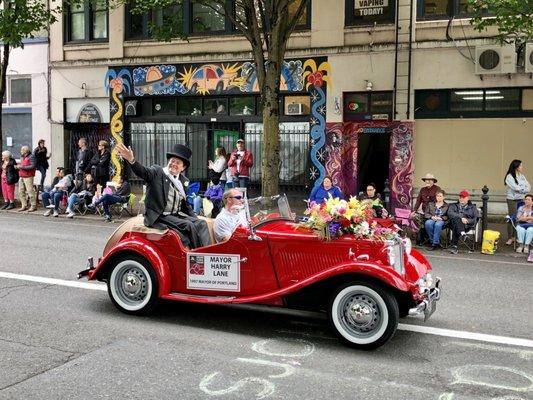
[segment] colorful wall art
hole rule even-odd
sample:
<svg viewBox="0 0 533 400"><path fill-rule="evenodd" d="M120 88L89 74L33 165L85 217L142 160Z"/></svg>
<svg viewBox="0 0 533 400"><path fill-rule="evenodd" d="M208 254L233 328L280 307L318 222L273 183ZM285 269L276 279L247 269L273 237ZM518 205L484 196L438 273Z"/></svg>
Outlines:
<svg viewBox="0 0 533 400"><path fill-rule="evenodd" d="M111 119L110 124L111 136L110 143L112 150L110 173L114 181L118 181L119 176L122 174L123 166L123 162L116 149L116 144L123 143L124 133L124 94L128 95L131 94L131 83L132 79L130 71L126 69L121 69L117 72L113 69L109 69L105 78L105 86L108 93L111 91L110 108Z"/></svg>
<svg viewBox="0 0 533 400"><path fill-rule="evenodd" d="M326 144L324 148L325 168L327 174L332 176L334 182L345 194L352 195L357 194L358 182L358 173L357 169L358 163L358 141L361 134L370 129L388 132L390 139L389 174L390 202L391 210L397 207L402 208L410 208L412 193L414 122L390 121L375 121L373 122L356 122L330 123L326 124Z"/></svg>
<svg viewBox="0 0 533 400"><path fill-rule="evenodd" d="M162 65L123 67L110 67L105 79L106 85L111 97L111 122L114 174L120 173L122 169L119 159L113 146L123 140L124 113L134 114L137 105L132 103L136 98L154 96L167 96L229 94L259 93L256 70L254 62L242 62ZM331 85L331 71L326 56L317 58L288 60L283 62L280 80L280 88L282 92L301 93L309 93L311 110L310 119L310 145L308 176L311 187L321 183L326 171L325 167L326 121L326 107L327 85ZM126 96L128 108L124 106Z"/></svg>

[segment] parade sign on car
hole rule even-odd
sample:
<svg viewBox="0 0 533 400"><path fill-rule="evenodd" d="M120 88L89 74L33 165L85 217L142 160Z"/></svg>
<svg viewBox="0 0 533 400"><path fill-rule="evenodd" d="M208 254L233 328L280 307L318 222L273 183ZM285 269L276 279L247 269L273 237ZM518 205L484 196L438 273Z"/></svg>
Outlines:
<svg viewBox="0 0 533 400"><path fill-rule="evenodd" d="M222 291L231 291L240 292L240 255L220 254L198 253L187 253L187 288L192 289Z"/></svg>

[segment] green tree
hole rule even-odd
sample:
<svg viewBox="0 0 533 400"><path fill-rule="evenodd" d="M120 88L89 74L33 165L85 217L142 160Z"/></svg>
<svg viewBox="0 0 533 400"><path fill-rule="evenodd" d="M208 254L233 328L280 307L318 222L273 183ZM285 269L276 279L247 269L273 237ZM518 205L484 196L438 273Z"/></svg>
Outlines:
<svg viewBox="0 0 533 400"><path fill-rule="evenodd" d="M499 30L497 38L501 43L515 42L519 44L526 42L533 39L533 0L468 0L471 9L473 13L472 24L478 31L482 31L489 27L496 26Z"/></svg>
<svg viewBox="0 0 533 400"><path fill-rule="evenodd" d="M261 167L262 177L262 195L269 196L278 193L280 159L279 154L279 118L280 114L279 101L279 91L281 70L286 51L288 39L301 19L309 0L236 0L232 1L220 0L191 0L195 3L203 5L212 9L225 18L229 19L248 41L257 73L258 84L263 108L262 114L264 131L263 132L262 163ZM161 22L151 25L152 33L155 39L165 41L175 38L186 38L179 22L179 13L168 12ZM135 0L132 12L137 14L155 9L165 9L182 6L183 0Z"/></svg>
<svg viewBox="0 0 533 400"><path fill-rule="evenodd" d="M0 38L2 49L2 55L0 71L0 98L4 98L6 87L6 73L8 68L11 49L24 48L23 39L32 38L39 32L48 28L50 24L57 20L55 16L58 8L48 6L48 1L40 0L0 0ZM1 117L2 107L0 104L0 148L2 147L3 141Z"/></svg>

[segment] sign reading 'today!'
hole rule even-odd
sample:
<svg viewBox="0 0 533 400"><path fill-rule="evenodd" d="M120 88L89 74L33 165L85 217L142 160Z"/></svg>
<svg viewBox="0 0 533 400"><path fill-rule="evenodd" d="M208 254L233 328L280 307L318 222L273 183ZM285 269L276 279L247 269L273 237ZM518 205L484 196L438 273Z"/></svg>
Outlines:
<svg viewBox="0 0 533 400"><path fill-rule="evenodd" d="M354 0L354 6L356 13L356 15L360 16L379 15L384 14L385 10L389 5L389 0Z"/></svg>

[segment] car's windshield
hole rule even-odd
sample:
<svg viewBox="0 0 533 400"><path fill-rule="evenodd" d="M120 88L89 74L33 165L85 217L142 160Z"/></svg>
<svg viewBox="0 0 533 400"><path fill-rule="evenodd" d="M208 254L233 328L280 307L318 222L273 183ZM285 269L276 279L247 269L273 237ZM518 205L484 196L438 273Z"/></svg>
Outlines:
<svg viewBox="0 0 533 400"><path fill-rule="evenodd" d="M252 226L255 226L266 221L275 219L295 220L295 216L291 211L287 197L283 194L270 197L247 198L245 205L248 219L252 221Z"/></svg>

